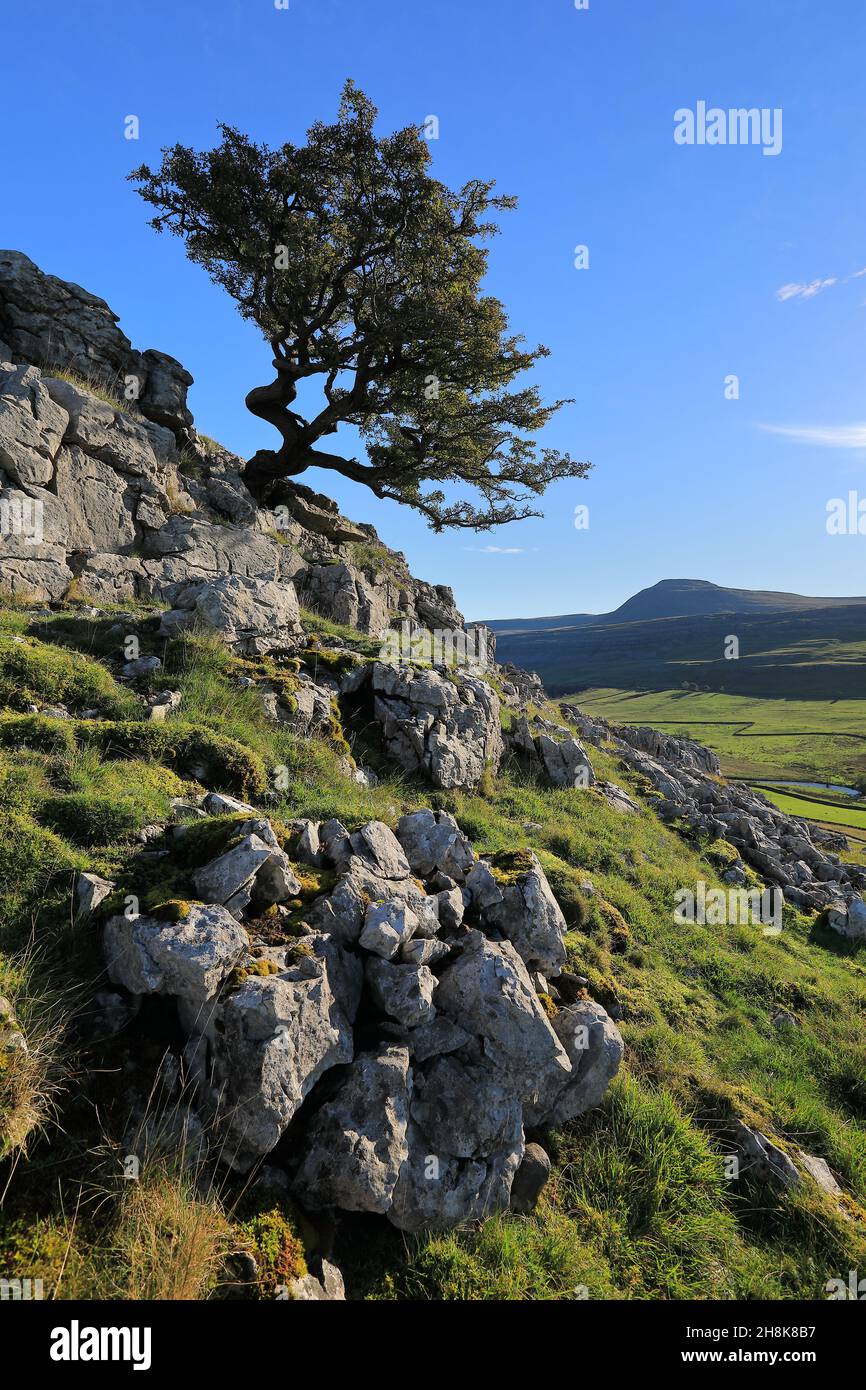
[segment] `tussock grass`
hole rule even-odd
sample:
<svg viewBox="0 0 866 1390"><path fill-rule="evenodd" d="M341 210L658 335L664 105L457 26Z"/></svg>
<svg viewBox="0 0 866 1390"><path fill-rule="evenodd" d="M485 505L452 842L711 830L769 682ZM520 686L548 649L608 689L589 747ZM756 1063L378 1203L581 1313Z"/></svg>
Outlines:
<svg viewBox="0 0 866 1390"><path fill-rule="evenodd" d="M14 1018L0 1019L0 1160L26 1150L27 1142L34 1132L46 1127L54 1119L66 1064L63 1046L68 1016L68 1000L53 999L43 985L38 994L31 997L23 988L15 991ZM24 1036L25 1046L11 1049L3 1044L2 1035L14 1027Z"/></svg>

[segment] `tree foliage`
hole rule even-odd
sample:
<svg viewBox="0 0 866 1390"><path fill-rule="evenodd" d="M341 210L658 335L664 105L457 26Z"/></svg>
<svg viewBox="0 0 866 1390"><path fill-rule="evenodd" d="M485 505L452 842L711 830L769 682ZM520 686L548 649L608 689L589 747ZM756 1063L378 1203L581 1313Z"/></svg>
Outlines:
<svg viewBox="0 0 866 1390"><path fill-rule="evenodd" d="M456 192L429 175L429 145L415 125L381 138L374 133L376 109L351 81L344 88L336 123L315 123L304 144L268 148L227 125L220 126L221 144L204 154L178 144L165 150L158 171L142 166L130 174L143 198L157 210L150 225L182 237L188 255L234 298L243 317L257 324L271 346L276 377L246 395L247 408L280 431L280 448L257 453L247 466L246 481L262 500L276 501L281 481L314 466L330 469L423 513L436 530L449 526L483 528L537 514L529 505L554 479L584 476L590 466L532 440L564 402L543 403L537 386L511 387L515 378L548 353L542 345L530 352L510 329L502 303L481 290L488 255L482 244L499 229L490 214L515 206L514 198L493 195L493 183L473 180ZM365 461L328 451L323 445L344 423L356 426L366 449ZM311 380L319 385L318 409L304 417L297 409L299 388L308 400ZM445 486L469 484L481 501L446 500Z"/></svg>

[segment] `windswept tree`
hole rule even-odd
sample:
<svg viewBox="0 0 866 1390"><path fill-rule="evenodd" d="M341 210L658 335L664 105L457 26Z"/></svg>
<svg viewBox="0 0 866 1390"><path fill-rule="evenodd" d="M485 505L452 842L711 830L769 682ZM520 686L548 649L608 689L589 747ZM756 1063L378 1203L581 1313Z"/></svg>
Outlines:
<svg viewBox="0 0 866 1390"><path fill-rule="evenodd" d="M374 133L376 108L350 81L344 89L336 123L315 123L302 147L287 143L275 150L255 143L232 126L220 125L222 143L204 154L180 145L165 149L159 170L142 166L131 174L143 199L157 209L150 225L183 237L188 255L236 300L241 315L257 324L271 347L276 378L246 395L247 408L279 431L281 447L257 453L247 464L245 479L261 501L277 501L280 483L314 466L329 469L422 512L436 531L453 525L480 529L538 514L529 505L554 479L584 476L591 466L553 448L538 449L533 438L565 401L544 404L535 385L512 390L513 380L548 352L545 347L525 351L522 338L512 333L502 303L480 290L488 256L481 244L499 229L489 214L515 206L514 198L493 195L493 183L474 180L455 192L429 175L429 144L415 125L382 139ZM366 460L334 453L322 445L344 424L356 425L364 445ZM448 500L442 485L472 485L481 501ZM299 388L305 403L320 387L315 412L298 413Z"/></svg>

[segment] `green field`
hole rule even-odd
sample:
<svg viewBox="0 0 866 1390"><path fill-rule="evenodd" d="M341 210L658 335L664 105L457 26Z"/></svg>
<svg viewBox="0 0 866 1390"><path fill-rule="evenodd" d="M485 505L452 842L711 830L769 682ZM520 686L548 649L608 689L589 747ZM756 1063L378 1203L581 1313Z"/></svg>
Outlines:
<svg viewBox="0 0 866 1390"><path fill-rule="evenodd" d="M718 752L725 776L764 780L795 779L852 785L857 777L866 773L866 700L786 700L680 690L639 691L610 688L592 688L570 698L588 713L619 723L649 725L674 734L688 735Z"/></svg>

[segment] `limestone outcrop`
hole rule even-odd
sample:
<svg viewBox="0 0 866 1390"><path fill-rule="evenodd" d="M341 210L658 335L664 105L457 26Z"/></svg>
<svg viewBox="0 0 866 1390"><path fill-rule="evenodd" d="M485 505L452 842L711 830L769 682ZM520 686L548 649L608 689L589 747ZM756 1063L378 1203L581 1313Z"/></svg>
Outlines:
<svg viewBox="0 0 866 1390"><path fill-rule="evenodd" d="M622 1058L622 1039L603 1007L586 997L556 1011L550 996L565 957L565 922L539 862L532 853L478 859L453 817L423 809L403 816L394 830L374 820L351 832L339 823L298 822L282 844L270 821L231 799L210 797L207 808L226 815L223 851L187 871L198 901L169 903L145 916L108 915L103 948L120 1018L131 1017L152 994L173 1000L187 1040L183 1056L192 1085L195 1131L212 1135L220 1160L243 1173L278 1148L294 1194L310 1210L329 1208L379 1213L403 1230L446 1229L508 1207L512 1184L525 1158L525 1127L541 1128L573 1118L600 1101ZM334 877L306 904L298 898L311 866ZM526 1173L519 1200L525 1206L537 1176ZM89 878L81 894L98 911Z"/></svg>

